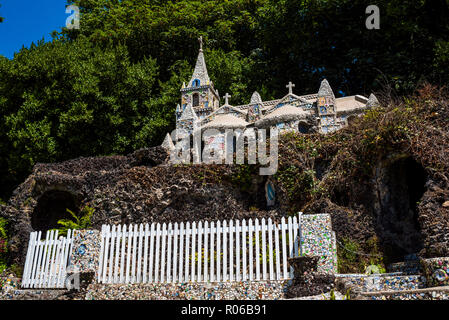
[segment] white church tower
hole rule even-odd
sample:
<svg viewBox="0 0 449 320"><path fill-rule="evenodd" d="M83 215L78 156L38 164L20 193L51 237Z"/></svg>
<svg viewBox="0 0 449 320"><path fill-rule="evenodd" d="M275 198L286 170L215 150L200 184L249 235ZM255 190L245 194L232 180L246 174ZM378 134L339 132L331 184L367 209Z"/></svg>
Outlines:
<svg viewBox="0 0 449 320"><path fill-rule="evenodd" d="M210 114L219 108L219 99L218 90L214 90L213 82L209 79L202 46L203 44L202 37L199 38L200 47L196 65L192 76L187 86L183 83L181 90L181 103L176 110L176 129L184 129L191 133L197 126L197 121L202 119Z"/></svg>

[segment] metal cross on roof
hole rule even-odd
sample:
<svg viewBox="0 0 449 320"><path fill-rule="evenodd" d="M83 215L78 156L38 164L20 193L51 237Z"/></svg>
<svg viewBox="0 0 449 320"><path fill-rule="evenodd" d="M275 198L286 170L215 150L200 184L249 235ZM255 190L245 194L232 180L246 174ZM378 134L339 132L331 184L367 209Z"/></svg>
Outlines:
<svg viewBox="0 0 449 320"><path fill-rule="evenodd" d="M295 87L295 84L294 84L290 81L288 85L286 86L289 90L289 94L293 94L293 87Z"/></svg>
<svg viewBox="0 0 449 320"><path fill-rule="evenodd" d="M229 101L228 101L231 96L231 94L230 96L227 92L224 97L225 99L225 105L228 105L229 103Z"/></svg>

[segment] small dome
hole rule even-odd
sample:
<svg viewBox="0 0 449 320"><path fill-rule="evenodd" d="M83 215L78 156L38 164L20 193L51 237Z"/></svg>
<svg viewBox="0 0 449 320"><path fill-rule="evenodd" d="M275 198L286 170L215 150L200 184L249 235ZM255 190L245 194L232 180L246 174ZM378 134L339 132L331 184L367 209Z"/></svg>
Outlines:
<svg viewBox="0 0 449 320"><path fill-rule="evenodd" d="M250 104L255 104L262 103L262 100L260 95L256 90L252 95L251 99Z"/></svg>

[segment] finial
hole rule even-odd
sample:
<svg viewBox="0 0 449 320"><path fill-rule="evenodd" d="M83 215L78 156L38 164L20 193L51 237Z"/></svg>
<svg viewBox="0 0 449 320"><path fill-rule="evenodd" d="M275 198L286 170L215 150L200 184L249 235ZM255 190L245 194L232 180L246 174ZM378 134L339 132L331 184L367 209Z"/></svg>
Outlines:
<svg viewBox="0 0 449 320"><path fill-rule="evenodd" d="M295 84L294 84L290 81L288 85L285 87L289 89L289 94L293 94L293 87L295 87Z"/></svg>
<svg viewBox="0 0 449 320"><path fill-rule="evenodd" d="M230 96L227 92L224 97L225 99L225 105L228 105L229 103L229 101L228 101L231 96L231 94Z"/></svg>
<svg viewBox="0 0 449 320"><path fill-rule="evenodd" d="M201 35L198 39L198 40L200 44L200 52L204 51L203 50L203 39Z"/></svg>

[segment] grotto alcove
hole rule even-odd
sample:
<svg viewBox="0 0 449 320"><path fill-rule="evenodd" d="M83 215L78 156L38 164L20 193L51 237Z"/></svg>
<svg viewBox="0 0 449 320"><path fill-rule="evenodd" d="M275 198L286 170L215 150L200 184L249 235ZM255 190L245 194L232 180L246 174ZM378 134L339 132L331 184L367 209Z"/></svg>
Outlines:
<svg viewBox="0 0 449 320"><path fill-rule="evenodd" d="M61 227L57 223L58 220L63 219L71 219L71 216L66 209L72 210L77 215L79 212L79 201L76 196L69 192L58 190L50 190L42 194L37 200L37 204L32 212L31 223L33 230L42 231L47 231L47 230Z"/></svg>
<svg viewBox="0 0 449 320"><path fill-rule="evenodd" d="M312 126L307 122L305 121L300 121L298 124L298 131L303 134L307 134L310 133L310 130Z"/></svg>
<svg viewBox="0 0 449 320"><path fill-rule="evenodd" d="M377 215L377 223L380 233L380 237L383 243L385 257L391 262L403 261L406 255L417 253L422 249L424 245L418 219L418 205L425 191L426 173L423 167L412 158L408 156L403 156L398 159L390 162L379 170L377 176L377 185L375 189L377 200L374 204Z"/></svg>

